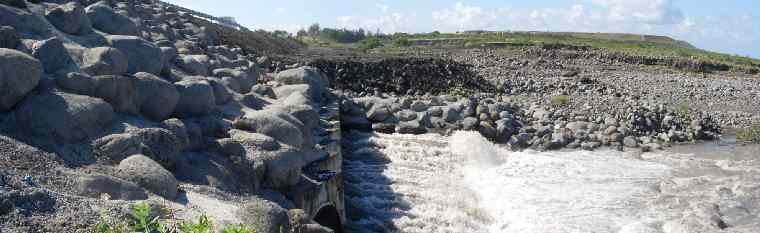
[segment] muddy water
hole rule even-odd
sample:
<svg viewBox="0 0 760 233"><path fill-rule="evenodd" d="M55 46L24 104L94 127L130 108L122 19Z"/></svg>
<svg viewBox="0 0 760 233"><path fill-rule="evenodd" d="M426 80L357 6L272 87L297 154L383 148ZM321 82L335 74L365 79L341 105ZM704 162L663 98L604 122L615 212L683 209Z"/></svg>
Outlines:
<svg viewBox="0 0 760 233"><path fill-rule="evenodd" d="M476 133L459 132L449 137L434 135L385 135L353 134L349 137L345 163L347 204L349 208L348 230L354 232L527 232L578 232L662 233L699 232L760 232L760 149L755 146L741 146L731 142L710 143L693 146L681 146L654 153L644 153L607 151L511 152L490 143Z"/></svg>

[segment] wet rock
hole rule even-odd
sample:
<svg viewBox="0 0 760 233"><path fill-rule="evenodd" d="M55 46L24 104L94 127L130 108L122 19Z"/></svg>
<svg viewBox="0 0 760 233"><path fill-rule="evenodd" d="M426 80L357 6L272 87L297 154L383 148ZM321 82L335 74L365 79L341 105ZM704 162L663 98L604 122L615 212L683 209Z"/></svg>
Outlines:
<svg viewBox="0 0 760 233"><path fill-rule="evenodd" d="M154 193L170 200L174 200L177 194L177 187L178 183L175 177L168 171L150 158L143 155L133 155L120 162L118 167L119 171L117 174L120 178L133 182Z"/></svg>
<svg viewBox="0 0 760 233"><path fill-rule="evenodd" d="M20 101L33 89L37 86L43 72L42 66L40 62L30 56L14 50L0 48L0 112L8 111Z"/></svg>

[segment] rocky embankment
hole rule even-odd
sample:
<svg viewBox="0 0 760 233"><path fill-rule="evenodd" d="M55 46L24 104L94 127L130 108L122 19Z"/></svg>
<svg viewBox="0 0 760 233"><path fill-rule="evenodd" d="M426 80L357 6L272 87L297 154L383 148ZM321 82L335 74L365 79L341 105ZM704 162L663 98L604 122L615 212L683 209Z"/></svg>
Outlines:
<svg viewBox="0 0 760 233"><path fill-rule="evenodd" d="M167 211L160 216L169 219L194 219L205 213L221 227L228 224L243 224L256 227L259 232L333 232L315 223L292 197L299 194L301 185L311 184L308 166L331 155L327 147L336 143L329 140L329 113L324 107L337 100L328 90L328 79L314 68L299 68L278 72L269 83L258 82L261 72L254 56L221 43L215 31L195 23L198 19L152 0L70 1L37 1L12 0L0 2L0 95L0 229L4 232L91 232L100 219L127 220L130 205L138 201L147 201ZM316 176L324 181L330 176Z"/></svg>

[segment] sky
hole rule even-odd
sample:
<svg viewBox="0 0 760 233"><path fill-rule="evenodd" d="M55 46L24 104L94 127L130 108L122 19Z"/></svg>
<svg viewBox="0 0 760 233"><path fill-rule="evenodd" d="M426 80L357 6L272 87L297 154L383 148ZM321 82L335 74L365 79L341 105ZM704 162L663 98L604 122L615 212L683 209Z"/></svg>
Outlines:
<svg viewBox="0 0 760 233"><path fill-rule="evenodd" d="M471 30L518 31L554 31L630 33L667 36L686 41L700 48L725 53L760 58L760 1L756 0L538 0L476 0L472 1L440 0L315 0L308 1L278 0L164 0L172 3L216 16L232 16L241 24L251 29L280 30L295 32L316 22L325 27L376 30L386 33L403 32L453 32Z"/></svg>

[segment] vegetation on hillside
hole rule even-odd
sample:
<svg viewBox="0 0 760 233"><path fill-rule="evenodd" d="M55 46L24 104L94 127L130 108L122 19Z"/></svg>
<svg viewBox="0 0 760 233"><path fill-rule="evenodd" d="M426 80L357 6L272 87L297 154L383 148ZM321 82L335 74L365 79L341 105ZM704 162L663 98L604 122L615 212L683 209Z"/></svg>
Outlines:
<svg viewBox="0 0 760 233"><path fill-rule="evenodd" d="M300 31L296 38L310 46L352 48L365 52L394 53L439 44L458 45L466 47L496 46L501 47L514 47L558 45L603 49L635 55L655 57L670 57L688 59L723 64L739 68L760 70L760 60L743 56L718 53L699 49L685 42L672 39L668 37L627 34L602 33L538 32L483 32L443 33L437 32L413 34L399 33L391 34L373 33L363 30L355 30L320 28L318 24L314 24L307 30Z"/></svg>

